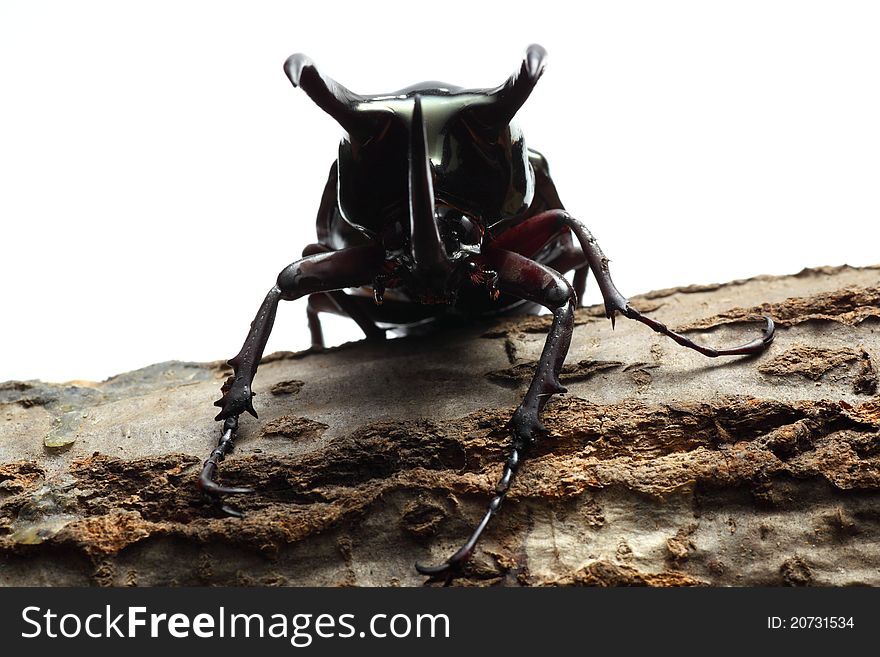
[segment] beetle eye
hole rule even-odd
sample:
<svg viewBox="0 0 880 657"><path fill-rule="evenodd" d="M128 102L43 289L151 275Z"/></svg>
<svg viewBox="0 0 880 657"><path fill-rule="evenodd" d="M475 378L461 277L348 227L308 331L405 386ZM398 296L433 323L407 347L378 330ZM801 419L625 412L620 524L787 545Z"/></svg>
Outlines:
<svg viewBox="0 0 880 657"><path fill-rule="evenodd" d="M405 245L405 234L402 226L399 221L395 221L386 225L381 235L383 245L388 252L397 252L403 249Z"/></svg>
<svg viewBox="0 0 880 657"><path fill-rule="evenodd" d="M478 224L471 219L465 216L461 216L453 226L453 230L456 236L462 244L479 244L482 237L482 232Z"/></svg>
<svg viewBox="0 0 880 657"><path fill-rule="evenodd" d="M452 256L460 251L478 252L483 236L483 230L479 221L465 215L457 209L440 204L437 208L437 216L447 253Z"/></svg>

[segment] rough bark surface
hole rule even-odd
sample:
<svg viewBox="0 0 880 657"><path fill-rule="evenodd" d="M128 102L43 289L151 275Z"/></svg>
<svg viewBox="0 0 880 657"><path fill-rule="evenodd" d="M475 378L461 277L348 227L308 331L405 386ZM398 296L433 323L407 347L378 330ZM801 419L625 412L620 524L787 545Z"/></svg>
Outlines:
<svg viewBox="0 0 880 657"><path fill-rule="evenodd" d="M550 318L526 316L379 344L355 343L321 353L279 353L266 357L255 382L260 420L243 419L235 453L220 467L223 484L255 486L256 494L235 500L245 518L224 517L193 485L199 466L218 438L211 403L228 371L223 363L164 363L95 383L6 382L0 385L0 584L11 585L420 585L413 561L440 562L462 542L483 512L508 449L507 421L523 393L541 349ZM746 342L760 329L759 314L770 313L780 326L775 344L759 358L707 359L622 318L614 332L598 307L580 310L563 380L570 393L553 398L544 416L552 435L532 451L504 506L459 584L552 585L880 585L880 403L877 368L880 355L880 267L807 269L799 274L653 292L632 299L635 307L712 345Z"/></svg>

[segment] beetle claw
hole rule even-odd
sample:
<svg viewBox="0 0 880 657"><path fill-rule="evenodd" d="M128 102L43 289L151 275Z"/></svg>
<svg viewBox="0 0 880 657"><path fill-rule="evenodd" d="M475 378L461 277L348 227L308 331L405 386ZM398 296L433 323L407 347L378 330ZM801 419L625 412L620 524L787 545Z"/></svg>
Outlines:
<svg viewBox="0 0 880 657"><path fill-rule="evenodd" d="M420 574L431 577L432 579L449 572L453 568L449 562L445 562L435 565L426 565L416 562L415 567Z"/></svg>
<svg viewBox="0 0 880 657"><path fill-rule="evenodd" d="M209 497L217 502L224 495L249 494L255 491L250 487L231 487L218 484L214 479L218 465L233 448L233 434L237 427L237 417L231 417L224 422L224 430L216 448L212 451L210 456L204 463L198 479L198 487ZM225 513L234 517L243 518L244 514L240 511L224 504L220 509Z"/></svg>
<svg viewBox="0 0 880 657"><path fill-rule="evenodd" d="M239 510L224 504L221 507L221 511L232 517L243 519L245 514ZM239 490L244 490L243 488Z"/></svg>
<svg viewBox="0 0 880 657"><path fill-rule="evenodd" d="M202 491L211 496L233 495L240 494L250 494L255 492L254 489L247 487L227 487L218 484L211 479L204 481L201 478L199 482L199 487Z"/></svg>
<svg viewBox="0 0 880 657"><path fill-rule="evenodd" d="M431 566L416 563L415 568L421 574L429 577L428 582L437 581L445 578L445 585L450 584L452 579L460 574L465 564L470 559L477 541L485 527L491 514L487 512L482 521L468 541L443 563Z"/></svg>
<svg viewBox="0 0 880 657"><path fill-rule="evenodd" d="M463 565L467 560L467 558L455 560L457 555L453 555L450 559L440 564L432 565L426 565L416 562L415 567L420 574L427 577L426 584L443 581L444 586L449 586L455 577L461 574Z"/></svg>

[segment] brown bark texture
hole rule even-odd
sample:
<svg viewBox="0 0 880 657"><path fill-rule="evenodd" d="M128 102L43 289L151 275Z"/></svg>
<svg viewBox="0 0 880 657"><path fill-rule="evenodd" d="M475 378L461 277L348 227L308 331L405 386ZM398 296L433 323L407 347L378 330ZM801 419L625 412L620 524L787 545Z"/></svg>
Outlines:
<svg viewBox="0 0 880 657"><path fill-rule="evenodd" d="M256 493L233 500L245 518L226 517L195 488L198 469L219 436L212 403L229 371L224 363L163 363L96 383L7 382L0 385L0 585L422 585L413 562L441 562L459 546L482 515L509 448L508 420L523 394L542 348L550 318L533 316L488 321L428 335L375 343L359 342L318 353L276 353L265 358L254 384L259 419L243 418L235 452L220 466L221 483L254 486ZM762 356L710 360L624 318L614 331L599 307L581 308L562 380L569 392L550 401L543 417L552 435L536 445L458 585L880 585L880 403L877 368L880 355L880 267L843 267L804 270L798 274L658 291L632 298L633 306L713 347L743 343L760 333L762 313L776 318L777 340Z"/></svg>

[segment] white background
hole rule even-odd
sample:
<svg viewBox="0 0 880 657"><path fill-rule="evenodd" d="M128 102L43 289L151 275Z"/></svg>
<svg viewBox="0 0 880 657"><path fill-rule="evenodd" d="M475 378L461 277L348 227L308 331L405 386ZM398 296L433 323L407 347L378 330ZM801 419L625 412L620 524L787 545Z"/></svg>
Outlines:
<svg viewBox="0 0 880 657"><path fill-rule="evenodd" d="M338 127L283 76L282 63L291 52L305 51L329 74L357 92L385 92L431 78L465 86L495 86L516 69L526 44L538 41L551 55L545 75L518 118L529 145L545 153L567 209L587 222L609 256L618 286L627 294L676 285L797 271L806 266L880 262L880 4L873 2L705 2L337 2L58 2L1 0L0 7L0 293L0 379L97 379L166 359L213 360L235 355L263 296L279 272L313 238L315 212L340 133ZM283 304L267 351L308 347L303 301ZM330 319L327 337L335 342L360 336L353 323ZM599 301L592 283L588 302Z"/></svg>

